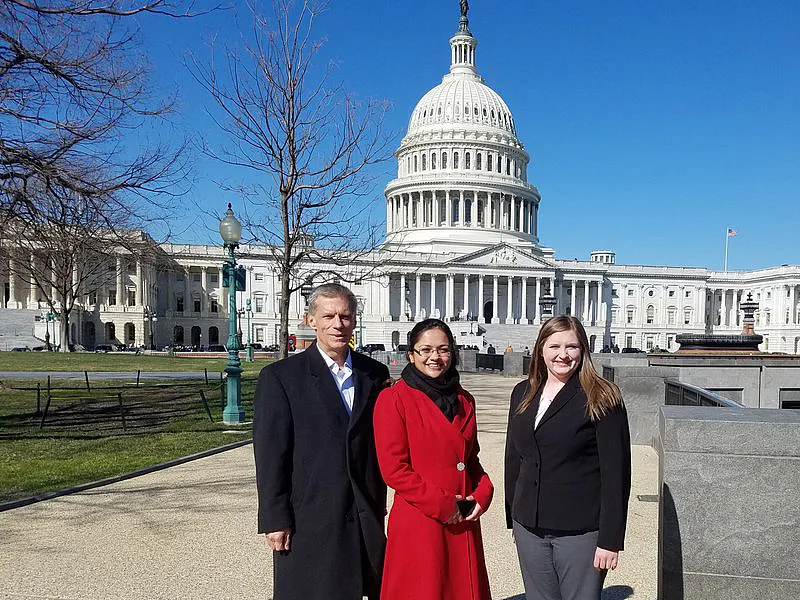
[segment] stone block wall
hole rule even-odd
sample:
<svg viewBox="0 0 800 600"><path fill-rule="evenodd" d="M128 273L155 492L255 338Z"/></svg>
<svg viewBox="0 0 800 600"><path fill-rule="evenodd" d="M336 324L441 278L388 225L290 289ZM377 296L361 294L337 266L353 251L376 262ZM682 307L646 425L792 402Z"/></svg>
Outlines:
<svg viewBox="0 0 800 600"><path fill-rule="evenodd" d="M729 600L733 598L800 598L800 562L796 556L800 539L800 411L666 406L660 410L658 439L660 491L659 538L659 600Z"/></svg>

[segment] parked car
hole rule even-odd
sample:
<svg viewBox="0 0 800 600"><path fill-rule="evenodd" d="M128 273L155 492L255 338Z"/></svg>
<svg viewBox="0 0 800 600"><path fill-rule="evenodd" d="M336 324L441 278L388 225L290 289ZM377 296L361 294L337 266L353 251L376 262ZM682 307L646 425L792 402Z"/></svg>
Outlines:
<svg viewBox="0 0 800 600"><path fill-rule="evenodd" d="M227 352L227 351L224 345L218 344L210 344L206 349L207 352Z"/></svg>
<svg viewBox="0 0 800 600"><path fill-rule="evenodd" d="M254 350L260 351L263 350L263 345L260 343L255 342L251 342L250 345L250 347Z"/></svg>
<svg viewBox="0 0 800 600"><path fill-rule="evenodd" d="M367 354L371 354L375 352L381 351L385 351L385 345L381 343L369 343L371 344L366 344L358 348L358 351Z"/></svg>
<svg viewBox="0 0 800 600"><path fill-rule="evenodd" d="M13 347L12 349L11 347L11 352L30 352L30 348L26 347Z"/></svg>
<svg viewBox="0 0 800 600"><path fill-rule="evenodd" d="M645 351L640 349L636 347L625 347L621 349L622 354L623 353L645 353Z"/></svg>
<svg viewBox="0 0 800 600"><path fill-rule="evenodd" d="M104 353L117 351L117 347L115 345L107 344L100 344L95 346L95 353Z"/></svg>

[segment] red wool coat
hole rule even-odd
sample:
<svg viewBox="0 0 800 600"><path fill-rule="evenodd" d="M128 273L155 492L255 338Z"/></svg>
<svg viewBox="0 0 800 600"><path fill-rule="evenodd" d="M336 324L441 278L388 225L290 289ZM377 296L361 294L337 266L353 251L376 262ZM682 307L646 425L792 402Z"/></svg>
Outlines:
<svg viewBox="0 0 800 600"><path fill-rule="evenodd" d="M491 598L486 570L479 522L463 522L457 525L444 525L455 508L455 495L472 496L486 510L493 496L493 485L479 462L474 400L464 389L459 395L461 407L452 424L424 393L410 387L402 380L379 394L374 414L374 430L379 466L387 485L395 490L395 497L388 524L388 536L380 600L487 600Z"/></svg>

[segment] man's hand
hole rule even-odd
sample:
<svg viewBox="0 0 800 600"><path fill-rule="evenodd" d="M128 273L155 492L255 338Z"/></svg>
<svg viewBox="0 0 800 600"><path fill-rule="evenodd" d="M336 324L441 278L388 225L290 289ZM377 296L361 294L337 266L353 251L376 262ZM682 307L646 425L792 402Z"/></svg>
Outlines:
<svg viewBox="0 0 800 600"><path fill-rule="evenodd" d="M267 533L265 534L267 546L274 551L290 551L290 541L291 533L289 529Z"/></svg>
<svg viewBox="0 0 800 600"><path fill-rule="evenodd" d="M598 570L610 569L612 570L616 569L618 562L618 552L608 550L598 547L595 553L593 565Z"/></svg>

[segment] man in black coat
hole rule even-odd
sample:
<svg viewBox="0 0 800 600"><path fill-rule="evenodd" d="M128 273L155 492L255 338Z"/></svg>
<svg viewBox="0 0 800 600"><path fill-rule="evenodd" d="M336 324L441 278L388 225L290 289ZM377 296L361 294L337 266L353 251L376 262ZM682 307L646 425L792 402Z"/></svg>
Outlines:
<svg viewBox="0 0 800 600"><path fill-rule="evenodd" d="M360 600L364 596L378 600L385 544L384 523L387 491L379 470L373 436L373 409L378 394L389 381L388 367L359 353L350 352L348 344L356 323L357 301L350 290L338 284L325 284L315 289L308 300L309 324L316 329L317 341L305 351L268 366L261 371L254 398L253 440L258 492L258 532L266 534L268 546L274 551L274 600Z"/></svg>

